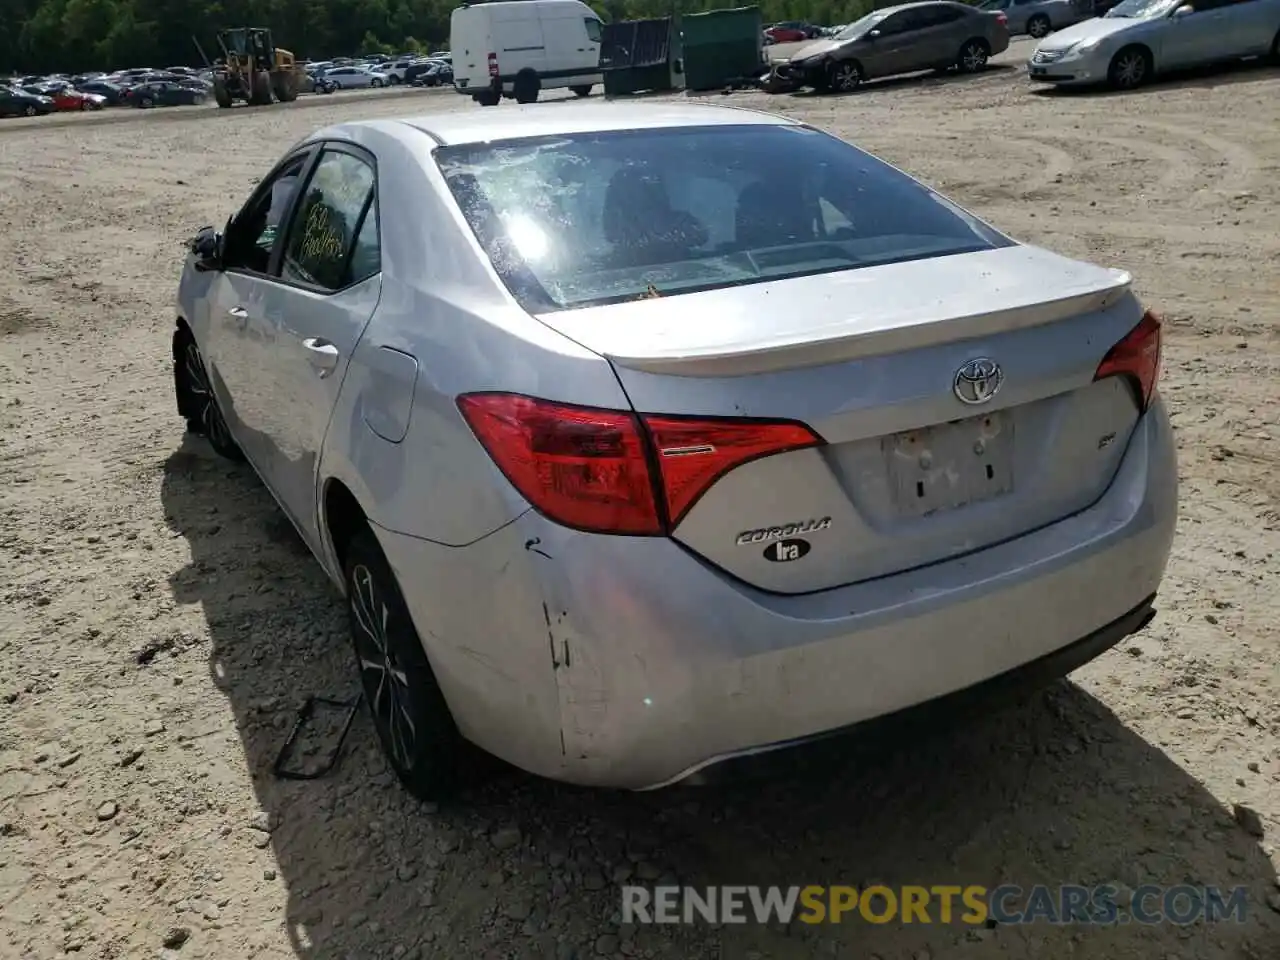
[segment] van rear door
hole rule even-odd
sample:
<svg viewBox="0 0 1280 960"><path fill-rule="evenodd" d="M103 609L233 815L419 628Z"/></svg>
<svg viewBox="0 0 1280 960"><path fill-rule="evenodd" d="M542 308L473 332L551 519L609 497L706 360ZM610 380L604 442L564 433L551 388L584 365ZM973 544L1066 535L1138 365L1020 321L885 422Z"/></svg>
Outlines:
<svg viewBox="0 0 1280 960"><path fill-rule="evenodd" d="M461 91L481 89L489 84L488 53L494 50L491 39L490 12L484 5L455 8L451 15L450 43L454 60L454 86Z"/></svg>

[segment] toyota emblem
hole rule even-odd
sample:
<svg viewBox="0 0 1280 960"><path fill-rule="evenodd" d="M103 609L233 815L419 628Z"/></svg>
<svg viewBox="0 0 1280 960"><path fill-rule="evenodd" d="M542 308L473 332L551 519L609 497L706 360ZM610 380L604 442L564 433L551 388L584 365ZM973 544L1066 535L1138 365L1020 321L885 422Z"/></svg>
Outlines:
<svg viewBox="0 0 1280 960"><path fill-rule="evenodd" d="M956 372L953 383L953 391L959 400L968 405L978 405L990 401L996 394L1002 385L1004 377L1001 367L991 358L982 357L970 360L961 366Z"/></svg>

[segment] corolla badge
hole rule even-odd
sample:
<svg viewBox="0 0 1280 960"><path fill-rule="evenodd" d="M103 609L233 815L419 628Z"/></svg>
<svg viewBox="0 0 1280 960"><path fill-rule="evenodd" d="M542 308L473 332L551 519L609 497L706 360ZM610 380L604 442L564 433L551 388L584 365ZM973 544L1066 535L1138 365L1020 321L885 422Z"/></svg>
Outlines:
<svg viewBox="0 0 1280 960"><path fill-rule="evenodd" d="M993 359L980 357L968 361L957 370L953 382L953 391L959 400L968 405L978 405L990 401L1003 385L1004 375L1002 369Z"/></svg>

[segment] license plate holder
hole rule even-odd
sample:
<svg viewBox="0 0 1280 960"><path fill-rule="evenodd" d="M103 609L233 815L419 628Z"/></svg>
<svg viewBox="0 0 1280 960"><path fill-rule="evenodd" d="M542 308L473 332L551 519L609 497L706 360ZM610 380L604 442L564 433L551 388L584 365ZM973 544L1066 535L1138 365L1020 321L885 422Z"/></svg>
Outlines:
<svg viewBox="0 0 1280 960"><path fill-rule="evenodd" d="M1004 410L892 435L882 441L895 507L901 517L922 517L1011 493L1014 488L1014 434L1012 417Z"/></svg>

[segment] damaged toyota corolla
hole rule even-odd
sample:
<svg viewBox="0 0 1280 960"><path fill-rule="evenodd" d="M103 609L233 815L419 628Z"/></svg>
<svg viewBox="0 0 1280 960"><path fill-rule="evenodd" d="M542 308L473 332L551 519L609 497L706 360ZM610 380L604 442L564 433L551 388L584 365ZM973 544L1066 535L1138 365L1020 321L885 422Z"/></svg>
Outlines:
<svg viewBox="0 0 1280 960"><path fill-rule="evenodd" d="M1133 294L1129 275L1017 242L893 167L824 132L784 117L704 105L584 104L350 123L321 130L290 150L222 230L197 235L182 277L173 346L178 412L221 453L250 462L347 600L357 669L389 763L413 794L436 798L456 786L476 746L530 772L574 783L641 789L674 783L721 763L812 739L930 702L1066 674L1148 622L1174 537L1177 485L1172 431L1158 391L1162 325Z"/></svg>

